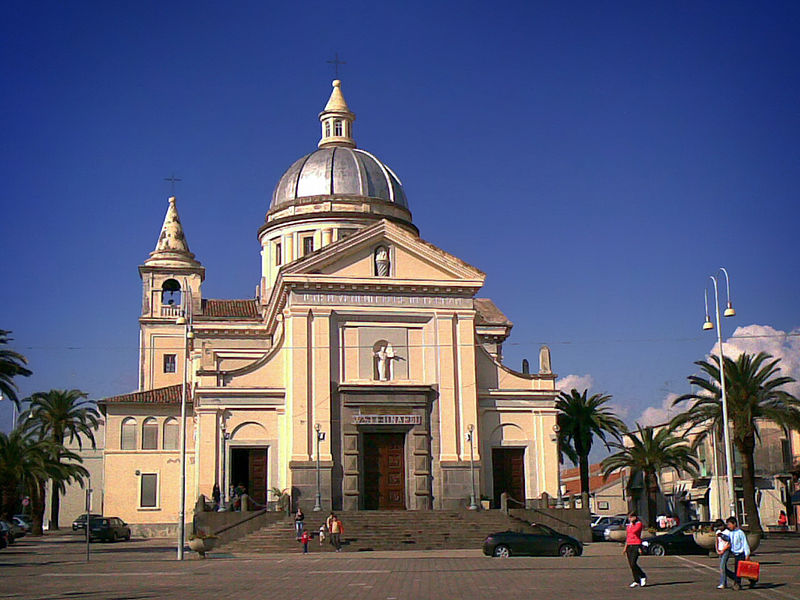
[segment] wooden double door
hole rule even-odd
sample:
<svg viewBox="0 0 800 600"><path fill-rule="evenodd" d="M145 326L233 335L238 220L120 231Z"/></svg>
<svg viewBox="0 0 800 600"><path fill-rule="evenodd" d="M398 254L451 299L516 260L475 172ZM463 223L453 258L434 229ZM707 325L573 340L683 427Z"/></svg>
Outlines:
<svg viewBox="0 0 800 600"><path fill-rule="evenodd" d="M363 444L364 508L368 510L402 510L406 509L405 496L405 433L363 433Z"/></svg>
<svg viewBox="0 0 800 600"><path fill-rule="evenodd" d="M266 504L268 498L267 489L267 448L231 448L231 469L230 482L232 486L243 485L254 502L261 504Z"/></svg>
<svg viewBox="0 0 800 600"><path fill-rule="evenodd" d="M492 462L494 503L495 507L500 507L500 495L504 492L516 500L524 502L525 498L524 453L524 448L492 448Z"/></svg>

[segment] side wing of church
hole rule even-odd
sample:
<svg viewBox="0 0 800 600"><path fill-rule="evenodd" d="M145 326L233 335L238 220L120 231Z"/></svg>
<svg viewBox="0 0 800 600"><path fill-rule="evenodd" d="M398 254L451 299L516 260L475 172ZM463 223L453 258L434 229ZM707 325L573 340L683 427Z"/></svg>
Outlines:
<svg viewBox="0 0 800 600"><path fill-rule="evenodd" d="M179 514L180 400L186 398L187 513L200 493L210 497L216 483L225 498L233 486L242 485L259 505L274 500L271 489L287 490L304 510L440 509L468 507L472 493L498 503L502 491L521 502L558 491L555 385L548 348L541 349L539 373L520 373L502 365L502 346L513 325L490 299L477 297L486 276L481 271L419 237L399 178L374 155L356 148L352 133L354 118L345 101L338 80L320 118L322 134L318 149L293 163L279 181L259 235L263 268L255 299L211 300L203 297L204 268L189 250L173 197L155 250L139 269L143 283L138 391L101 401L106 416L105 511L138 525L175 524Z"/></svg>

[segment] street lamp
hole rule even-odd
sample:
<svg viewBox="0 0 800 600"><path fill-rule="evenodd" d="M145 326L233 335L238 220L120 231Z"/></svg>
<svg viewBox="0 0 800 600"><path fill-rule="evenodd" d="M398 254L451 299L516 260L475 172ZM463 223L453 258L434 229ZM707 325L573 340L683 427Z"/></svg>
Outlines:
<svg viewBox="0 0 800 600"><path fill-rule="evenodd" d="M474 443L473 438L474 426L469 423L466 438L470 445L470 462L471 484L471 490L469 510L478 510L478 506L476 502L475 476L474 465Z"/></svg>
<svg viewBox="0 0 800 600"><path fill-rule="evenodd" d="M736 517L736 499L735 494L732 461L732 454L726 389L724 367L724 358L719 305L718 274L710 276L714 289L715 312L719 358L721 395L723 426L724 446L726 465L728 490L730 506L730 514ZM719 269L725 275L727 298L727 306L724 312L724 317L731 317L736 315L730 299L730 289L729 278L726 268ZM706 312L703 330L710 330L714 328L708 312L708 292L706 287L705 296L705 302Z"/></svg>
<svg viewBox="0 0 800 600"><path fill-rule="evenodd" d="M320 467L320 455L319 446L321 441L324 441L325 437L325 433L321 431L321 427L319 423L316 423L314 427L316 434L316 493L315 504L313 511L317 512L322 510L321 501L321 490Z"/></svg>
<svg viewBox="0 0 800 600"><path fill-rule="evenodd" d="M183 560L184 556L185 532L186 473L186 426L187 392L187 380L189 369L189 355L191 340L195 337L192 328L192 312L191 291L185 278L183 302L184 306L180 317L176 320L176 324L185 328L184 342L184 364L181 401L181 415L180 444L181 448L180 469L180 481L179 530L177 554L177 560Z"/></svg>

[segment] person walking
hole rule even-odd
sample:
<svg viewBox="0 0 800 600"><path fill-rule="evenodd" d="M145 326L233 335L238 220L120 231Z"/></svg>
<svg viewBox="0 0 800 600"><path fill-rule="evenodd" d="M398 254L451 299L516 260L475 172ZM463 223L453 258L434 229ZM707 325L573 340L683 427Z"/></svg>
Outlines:
<svg viewBox="0 0 800 600"><path fill-rule="evenodd" d="M733 590L741 590L741 577L738 576L738 570L739 562L748 559L750 555L750 550L746 535L739 527L736 517L729 517L726 521L726 532L718 532L718 536L730 543L730 553L734 558L734 568L733 572L726 570L726 576L734 579Z"/></svg>
<svg viewBox="0 0 800 600"><path fill-rule="evenodd" d="M638 564L638 560L642 546L641 533L642 535L643 525L635 512L631 512L628 516L628 523L626 527L626 541L623 550L623 554L626 555L632 573L633 581L629 587L646 586L646 574Z"/></svg>
<svg viewBox="0 0 800 600"><path fill-rule="evenodd" d="M219 484L215 483L212 490L212 498L214 509L214 511L218 511L220 509L221 501L221 492Z"/></svg>
<svg viewBox="0 0 800 600"><path fill-rule="evenodd" d="M335 514L331 523L331 540L333 545L337 552L341 552L341 535L344 531L342 523Z"/></svg>
<svg viewBox="0 0 800 600"><path fill-rule="evenodd" d="M328 535L329 543L333 546L333 539L331 535L332 529L332 523L336 516L332 511L327 518L325 524L326 534Z"/></svg>
<svg viewBox="0 0 800 600"><path fill-rule="evenodd" d="M717 588L720 589L725 589L727 586L727 562L730 556L730 543L719 535L726 530L725 524L720 518L713 524L717 534L716 541L716 551L720 559L720 563L719 567L720 573L720 582Z"/></svg>
<svg viewBox="0 0 800 600"><path fill-rule="evenodd" d="M298 540L301 538L304 528L304 514L299 507L296 513L294 520L296 533L296 537Z"/></svg>
<svg viewBox="0 0 800 600"><path fill-rule="evenodd" d="M308 546L310 539L310 535L308 531L303 531L302 535L300 536L300 540L303 546L303 554L307 554L308 552Z"/></svg>

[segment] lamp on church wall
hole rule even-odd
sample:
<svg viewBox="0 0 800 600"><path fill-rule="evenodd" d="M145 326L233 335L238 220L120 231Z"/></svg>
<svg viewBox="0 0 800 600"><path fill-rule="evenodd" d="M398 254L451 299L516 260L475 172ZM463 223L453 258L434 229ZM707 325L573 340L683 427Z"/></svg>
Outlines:
<svg viewBox="0 0 800 600"><path fill-rule="evenodd" d="M475 473L474 464L474 425L469 423L466 438L470 445L470 463L471 485L470 504L468 508L470 510L478 510L478 506L476 500Z"/></svg>

